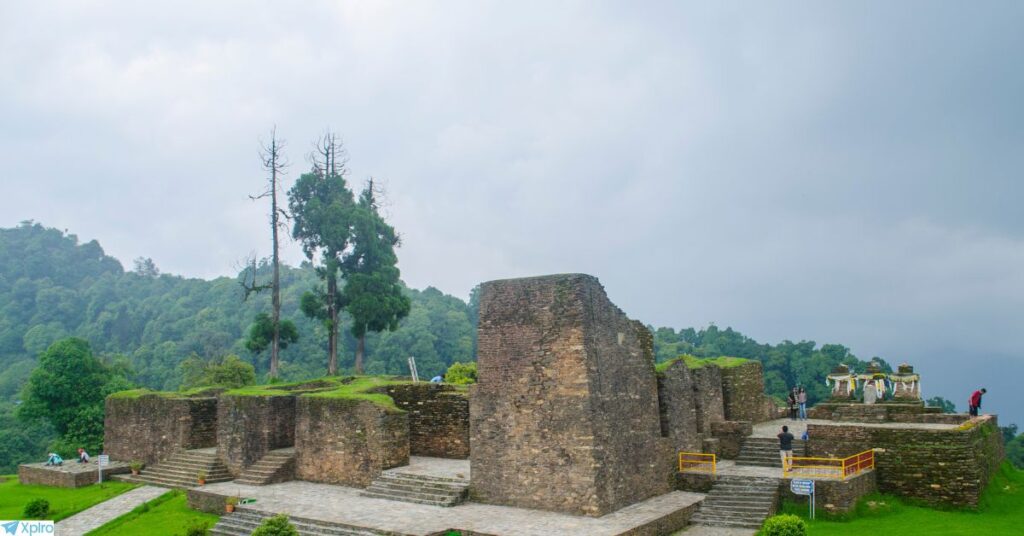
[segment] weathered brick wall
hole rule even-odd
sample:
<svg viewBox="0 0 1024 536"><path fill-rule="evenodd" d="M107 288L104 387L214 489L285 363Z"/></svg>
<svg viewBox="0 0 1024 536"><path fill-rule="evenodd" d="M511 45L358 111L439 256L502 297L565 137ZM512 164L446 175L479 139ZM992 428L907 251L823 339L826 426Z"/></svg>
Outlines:
<svg viewBox="0 0 1024 536"><path fill-rule="evenodd" d="M816 506L830 513L840 514L852 511L860 497L877 491L876 471L868 471L844 480L815 480ZM791 490L791 479L786 478L781 480L780 489L783 498L804 503L808 500L807 496L794 494Z"/></svg>
<svg viewBox="0 0 1024 536"><path fill-rule="evenodd" d="M223 394L220 399L218 410L217 444L219 457L233 475L237 476L246 468L258 461L270 450L294 446L296 409L296 395L256 396L228 395Z"/></svg>
<svg viewBox="0 0 1024 536"><path fill-rule="evenodd" d="M360 487L366 487L385 469L408 464L410 449L408 416L405 412L388 409L369 401L326 397L304 396L298 398L295 433L296 477L301 480Z"/></svg>
<svg viewBox="0 0 1024 536"><path fill-rule="evenodd" d="M710 436L711 430L711 423L725 420L724 404L721 369L716 366L705 366L691 370L694 380L695 407L697 430Z"/></svg>
<svg viewBox="0 0 1024 536"><path fill-rule="evenodd" d="M128 461L141 461L147 464L153 464L168 458L180 450L211 447L216 444L217 411L218 401L214 397L195 398L172 398L162 395L151 394L134 397L108 397L105 402L104 431L104 450L113 460Z"/></svg>
<svg viewBox="0 0 1024 536"><path fill-rule="evenodd" d="M469 402L468 393L450 385L427 383L421 383L413 385L390 386L385 390L397 406L408 413L410 453L414 455L448 458L464 459L469 457Z"/></svg>
<svg viewBox="0 0 1024 536"><path fill-rule="evenodd" d="M763 422L775 417L768 413L768 398L765 394L762 364L758 361L749 361L742 364L721 369L724 418L731 421L748 421L754 423Z"/></svg>
<svg viewBox="0 0 1024 536"><path fill-rule="evenodd" d="M697 413L695 403L693 374L684 361L678 360L667 367L657 378L658 384L659 406L662 431L670 440L675 451L701 452L703 437L697 426Z"/></svg>
<svg viewBox="0 0 1024 536"><path fill-rule="evenodd" d="M843 457L872 448L883 449L875 453L878 487L881 491L919 499L930 504L976 508L981 493L1003 457L1002 437L994 417L983 417L967 430L953 429L941 430L885 426L808 424L808 455Z"/></svg>
<svg viewBox="0 0 1024 536"><path fill-rule="evenodd" d="M722 458L730 459L734 459L738 457L743 443L746 438L752 434L752 423L748 421L718 421L711 424L712 432L712 436L719 440L719 445L717 455Z"/></svg>
<svg viewBox="0 0 1024 536"><path fill-rule="evenodd" d="M847 422L950 422L958 417L938 417L941 413L941 408L927 407L920 403L905 403L883 402L874 404L829 402L817 405L809 410L809 417L816 419L822 419Z"/></svg>
<svg viewBox="0 0 1024 536"><path fill-rule="evenodd" d="M596 277L576 274L487 282L481 288L478 370L479 381L470 394L472 495L483 502L598 516L669 490L674 460L667 437L662 439L651 335L641 324L630 320L609 301Z"/></svg>
<svg viewBox="0 0 1024 536"><path fill-rule="evenodd" d="M40 463L26 464L19 465L18 472L19 482L24 485L40 485L73 488L83 487L97 483L99 478L98 467L95 463L78 465L73 459L65 462L64 466L57 468ZM112 461L110 465L104 468L103 476L105 483L111 475L127 473L130 469L126 463Z"/></svg>

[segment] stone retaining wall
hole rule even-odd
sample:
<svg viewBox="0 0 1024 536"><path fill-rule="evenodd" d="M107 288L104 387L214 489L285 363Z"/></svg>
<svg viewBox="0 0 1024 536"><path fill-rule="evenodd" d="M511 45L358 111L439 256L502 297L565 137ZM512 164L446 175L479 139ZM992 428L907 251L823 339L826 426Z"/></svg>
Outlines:
<svg viewBox="0 0 1024 536"><path fill-rule="evenodd" d="M258 461L270 450L291 447L295 444L296 395L257 396L225 394L221 396L218 411L218 421L217 438L218 456L232 475L237 476L245 469Z"/></svg>
<svg viewBox="0 0 1024 536"><path fill-rule="evenodd" d="M691 370L694 381L695 406L697 430L703 434L710 435L711 431L711 423L725 420L721 369L716 366L705 366Z"/></svg>
<svg viewBox="0 0 1024 536"><path fill-rule="evenodd" d="M738 457L743 443L747 437L751 435L753 430L752 423L748 421L721 421L712 423L712 436L719 440L717 455L722 458L729 459L734 459Z"/></svg>
<svg viewBox="0 0 1024 536"><path fill-rule="evenodd" d="M390 386L385 390L399 408L407 412L409 425L409 446L411 455L461 459L468 458L470 454L469 405L468 393L450 385L427 383L408 385Z"/></svg>
<svg viewBox="0 0 1024 536"><path fill-rule="evenodd" d="M104 450L112 459L126 462L138 460L149 465L167 459L180 450L212 447L216 445L217 411L218 400L212 397L194 398L172 398L165 395L150 394L133 397L108 397L105 402L104 431Z"/></svg>
<svg viewBox="0 0 1024 536"><path fill-rule="evenodd" d="M20 465L18 469L18 478L20 483L24 485L40 485L71 488L76 488L91 485L97 483L99 478L98 467L95 463L79 465L73 460L60 467L47 466L43 463L27 464ZM104 468L103 475L105 483L111 475L128 473L130 469L127 463L111 461L111 465Z"/></svg>
<svg viewBox="0 0 1024 536"><path fill-rule="evenodd" d="M815 498L816 506L832 514L844 514L853 510L859 498L878 490L876 479L877 471L867 471L856 476L843 480L815 480ZM781 480L780 491L783 498L798 502L806 503L809 497L792 493L790 485L792 479L787 478Z"/></svg>
<svg viewBox="0 0 1024 536"><path fill-rule="evenodd" d="M479 333L478 381L471 393L471 492L477 501L594 516L599 516L670 490L674 458L668 438L662 437L651 333L641 324L631 320L609 301L597 279L582 273L489 282L481 286Z"/></svg>
<svg viewBox="0 0 1024 536"><path fill-rule="evenodd" d="M408 415L402 411L387 408L369 401L355 399L303 396L298 399L295 431L296 477L301 480L360 487L366 487L385 469L408 464L410 451Z"/></svg>
<svg viewBox="0 0 1024 536"><path fill-rule="evenodd" d="M701 452L703 435L698 431L694 391L694 381L692 372L683 360L678 360L667 367L658 377L658 395L662 434L670 439L672 446L676 451Z"/></svg>
<svg viewBox="0 0 1024 536"><path fill-rule="evenodd" d="M830 403L819 404L809 410L808 416L813 419L821 419L845 422L945 422L943 417L938 417L941 413L941 408L927 407L920 403L892 403L888 402L872 404L854 403ZM938 419L933 421L927 419Z"/></svg>
<svg viewBox="0 0 1024 536"><path fill-rule="evenodd" d="M975 420L967 429L953 429L941 430L918 428L873 427L869 425L832 425L808 424L808 455L843 457L873 448L882 450L876 451L877 484L880 491L917 499L933 505L976 508L982 492L1003 458L1002 436L994 416L987 416Z"/></svg>

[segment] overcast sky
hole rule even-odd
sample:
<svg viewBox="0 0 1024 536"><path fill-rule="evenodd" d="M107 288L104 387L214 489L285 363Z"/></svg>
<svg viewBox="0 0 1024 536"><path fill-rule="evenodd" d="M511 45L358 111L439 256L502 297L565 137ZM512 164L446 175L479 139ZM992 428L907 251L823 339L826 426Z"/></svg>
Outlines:
<svg viewBox="0 0 1024 536"><path fill-rule="evenodd" d="M702 3L494 2L246 2L3 2L0 6L0 226L31 219L93 239L128 266L136 256L152 257L164 272L203 277L231 274L247 252L269 253L264 206L246 198L262 187L257 148L273 124L288 142L289 182L308 168L310 142L329 127L345 139L355 186L372 176L386 184L389 218L404 237L399 259L404 281L415 288L432 285L463 298L481 280L574 271L595 274L628 315L659 326L731 326L764 342L807 339L847 344L860 356L913 362L923 374L925 394L951 397L961 408L975 387L988 385L988 408L1024 425L1024 394L1015 385L1024 378L1024 219L1022 213L1024 146L1024 2L906 2ZM302 255L292 243L286 258L296 264Z"/></svg>

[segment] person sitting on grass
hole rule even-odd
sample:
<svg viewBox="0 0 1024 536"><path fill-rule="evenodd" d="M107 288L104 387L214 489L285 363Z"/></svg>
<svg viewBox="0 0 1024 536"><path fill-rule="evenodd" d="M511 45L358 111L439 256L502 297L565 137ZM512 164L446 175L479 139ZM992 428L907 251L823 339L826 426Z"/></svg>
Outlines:
<svg viewBox="0 0 1024 536"><path fill-rule="evenodd" d="M78 463L88 463L90 458L88 454L84 448L78 448Z"/></svg>
<svg viewBox="0 0 1024 536"><path fill-rule="evenodd" d="M61 456L54 452L49 453L48 459L45 465L50 466L60 466L63 464L63 460Z"/></svg>

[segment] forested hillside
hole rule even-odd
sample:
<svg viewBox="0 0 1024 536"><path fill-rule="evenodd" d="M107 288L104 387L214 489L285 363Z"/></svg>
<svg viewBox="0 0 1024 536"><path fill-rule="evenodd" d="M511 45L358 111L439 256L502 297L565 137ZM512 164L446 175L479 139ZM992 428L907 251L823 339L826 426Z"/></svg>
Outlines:
<svg viewBox="0 0 1024 536"><path fill-rule="evenodd" d="M269 294L255 294L245 300L240 278L192 279L162 273L146 258L127 271L118 260L105 255L97 241L80 244L76 236L27 221L16 228L0 229L0 469L10 471L15 463L27 459L41 459L54 433L43 425L19 423L11 414L21 389L42 354L52 342L72 335L89 341L93 353L125 374L130 383L168 391L181 387L185 371L181 365L188 358L214 361L232 353L253 364L259 376L266 374L268 355L249 352L244 345L246 331L257 314L270 310ZM405 289L412 309L395 332L371 333L367 336L366 373L407 374L407 357L415 356L421 377L442 373L452 362L475 360L476 305L429 287L425 290ZM767 391L781 397L789 385L807 385L812 402L828 396L822 378L836 363L863 364L842 345L817 346L812 342L761 344L730 328L720 329L713 325L705 329L653 328L658 362L686 353L702 357L725 355L758 359L765 363ZM282 317L296 322L299 340L281 351L281 375L286 381L324 376L327 363L326 331L320 322L305 317L300 310L301 295L319 283L313 268L305 264L297 268L282 266ZM351 373L356 343L349 330L350 321L345 314L341 328L340 373Z"/></svg>

